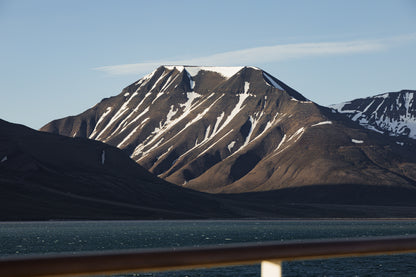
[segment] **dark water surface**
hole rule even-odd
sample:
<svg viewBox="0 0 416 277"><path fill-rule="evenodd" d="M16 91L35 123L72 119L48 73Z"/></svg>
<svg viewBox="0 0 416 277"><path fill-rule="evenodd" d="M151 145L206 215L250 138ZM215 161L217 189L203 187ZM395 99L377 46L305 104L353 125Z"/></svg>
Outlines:
<svg viewBox="0 0 416 277"><path fill-rule="evenodd" d="M283 241L299 239L336 238L347 238L400 235L416 235L416 220L304 220L274 220L272 221L114 221L44 222L0 223L0 256L23 255L38 253L73 252L122 249L219 245L230 243L272 241ZM289 262L283 263L283 276L416 276L416 254L406 255L382 256L359 258L349 258L309 261ZM226 277L243 276L260 276L260 265L244 266L158 273L125 274L116 276L143 276L164 277L171 276L175 277L184 276L194 277L199 276L222 276Z"/></svg>

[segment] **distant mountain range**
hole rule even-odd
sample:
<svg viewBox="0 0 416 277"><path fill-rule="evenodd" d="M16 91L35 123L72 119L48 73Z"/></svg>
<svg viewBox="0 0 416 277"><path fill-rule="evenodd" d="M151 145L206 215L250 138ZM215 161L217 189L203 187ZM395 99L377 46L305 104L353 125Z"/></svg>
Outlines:
<svg viewBox="0 0 416 277"><path fill-rule="evenodd" d="M399 138L406 137L416 139L416 106L415 95L416 91L412 90L401 90L403 91L386 93L370 97L357 99L339 104L330 106L339 112L344 114L367 129L373 130L391 136L395 136ZM397 141L398 145L403 142Z"/></svg>
<svg viewBox="0 0 416 277"><path fill-rule="evenodd" d="M329 108L313 103L296 91L261 69L253 67L217 67L163 66L124 89L119 95L103 100L92 108L79 115L56 120L42 127L42 131L73 137L80 137L98 140L122 149L133 159L151 172L168 181L183 187L211 193L241 193L299 188L310 186L365 185L393 187L413 190L416 186L416 148L410 123L402 124L400 128L387 127L379 122L391 122L382 114L389 109L388 118L399 120L413 116L413 100L409 100L413 92L400 92L395 95L354 101ZM385 136L384 132L391 129L400 132L400 137ZM396 106L388 106L394 102Z"/></svg>

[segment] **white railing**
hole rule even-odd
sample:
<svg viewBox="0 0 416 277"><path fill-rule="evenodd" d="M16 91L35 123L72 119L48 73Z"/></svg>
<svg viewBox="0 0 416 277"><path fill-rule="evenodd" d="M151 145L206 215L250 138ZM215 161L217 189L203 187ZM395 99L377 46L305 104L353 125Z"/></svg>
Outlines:
<svg viewBox="0 0 416 277"><path fill-rule="evenodd" d="M116 252L110 251L75 254L42 255L36 256L18 256L0 259L0 276L9 277L44 277L81 276L99 274L110 274L134 272L146 272L226 266L254 264L261 264L262 277L274 277L281 276L281 262L284 261L364 256L373 255L411 253L416 251L416 237L412 236L404 237L383 237L356 239L313 240L297 241L236 244L231 244L218 246L183 248L151 249L120 251Z"/></svg>

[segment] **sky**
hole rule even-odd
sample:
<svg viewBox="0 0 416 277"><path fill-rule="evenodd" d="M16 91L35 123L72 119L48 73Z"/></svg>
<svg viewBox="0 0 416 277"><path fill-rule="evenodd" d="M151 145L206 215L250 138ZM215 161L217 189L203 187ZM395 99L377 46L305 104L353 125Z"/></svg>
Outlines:
<svg viewBox="0 0 416 277"><path fill-rule="evenodd" d="M52 120L80 113L93 106L104 98L119 94L122 89L163 64L176 64L218 66L254 66L259 67L298 91L307 98L321 105L328 105L387 92L416 88L416 0L351 0L345 1L333 0L251 1L239 0L181 1L75 0L0 0L0 118L12 122L38 129Z"/></svg>

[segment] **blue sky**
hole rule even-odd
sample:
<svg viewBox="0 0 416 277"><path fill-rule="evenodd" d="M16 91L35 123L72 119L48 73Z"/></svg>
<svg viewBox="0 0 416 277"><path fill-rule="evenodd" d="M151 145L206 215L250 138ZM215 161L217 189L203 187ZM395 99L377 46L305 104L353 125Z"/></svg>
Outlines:
<svg viewBox="0 0 416 277"><path fill-rule="evenodd" d="M103 98L118 94L125 87L150 72L159 65L179 63L223 66L250 65L260 67L317 103L325 105L402 89L416 89L416 1L409 0L311 1L180 1L90 1L0 0L0 118L37 129L54 119L77 114L96 104Z"/></svg>

